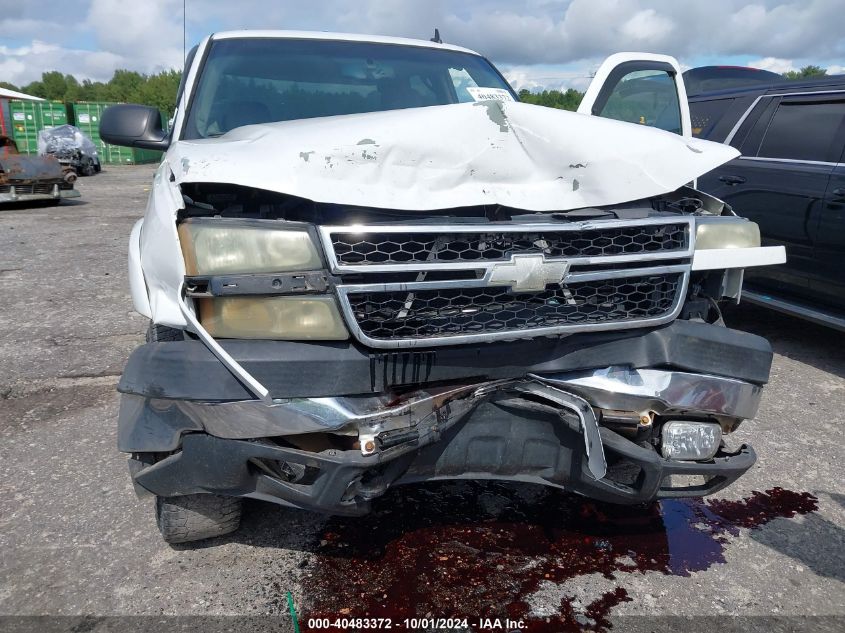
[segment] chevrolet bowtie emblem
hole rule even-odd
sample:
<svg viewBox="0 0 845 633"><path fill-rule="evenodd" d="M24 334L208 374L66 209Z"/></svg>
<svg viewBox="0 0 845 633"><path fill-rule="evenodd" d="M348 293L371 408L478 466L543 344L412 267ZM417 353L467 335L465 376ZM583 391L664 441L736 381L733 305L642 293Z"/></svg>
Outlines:
<svg viewBox="0 0 845 633"><path fill-rule="evenodd" d="M496 286L510 286L513 292L539 292L545 289L548 284L558 284L562 282L568 273L570 266L569 261L547 261L543 255L527 255L512 255L510 263L498 263L493 266L488 277L488 284Z"/></svg>

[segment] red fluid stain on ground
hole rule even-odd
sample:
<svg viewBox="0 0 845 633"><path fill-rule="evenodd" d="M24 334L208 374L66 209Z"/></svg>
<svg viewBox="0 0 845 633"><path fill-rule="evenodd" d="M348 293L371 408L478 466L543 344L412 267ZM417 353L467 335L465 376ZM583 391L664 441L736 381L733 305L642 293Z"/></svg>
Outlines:
<svg viewBox="0 0 845 633"><path fill-rule="evenodd" d="M788 518L818 510L815 496L774 488L739 501L688 499L666 500L648 507L627 507L601 504L551 491L526 495L526 490L502 484L451 483L397 489L375 503L373 513L360 519L332 519L323 534L311 575L304 580L304 594L311 602L300 619L306 632L309 618L391 617L395 623L409 617L467 617L471 631L490 631L479 623L480 616L524 621L525 631L540 633L590 629L603 632L610 628L609 613L614 606L631 599L621 586L586 605L576 604L571 597L562 599L559 612L550 618L533 616L527 600L545 581L558 584L581 575L599 573L613 580L615 572L656 572L684 577L724 561L724 549L729 537L738 535L740 528L757 528L776 518Z"/></svg>

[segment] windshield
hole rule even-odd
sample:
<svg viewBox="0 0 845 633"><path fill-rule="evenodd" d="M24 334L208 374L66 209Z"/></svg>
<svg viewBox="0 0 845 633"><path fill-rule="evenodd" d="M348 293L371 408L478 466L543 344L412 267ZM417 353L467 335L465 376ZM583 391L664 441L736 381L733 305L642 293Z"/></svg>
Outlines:
<svg viewBox="0 0 845 633"><path fill-rule="evenodd" d="M478 88L497 89L498 98L513 99L513 92L498 72L482 57L467 53L423 47L348 41L253 38L214 40L203 67L187 119L183 138L190 139L218 136L242 125L467 102L484 93Z"/></svg>

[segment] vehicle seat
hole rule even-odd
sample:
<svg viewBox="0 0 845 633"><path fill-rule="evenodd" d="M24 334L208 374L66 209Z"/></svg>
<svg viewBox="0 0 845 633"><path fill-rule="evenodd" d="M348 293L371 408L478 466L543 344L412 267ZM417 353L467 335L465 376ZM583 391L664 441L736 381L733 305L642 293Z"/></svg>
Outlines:
<svg viewBox="0 0 845 633"><path fill-rule="evenodd" d="M397 79L387 79L379 81L379 92L381 99L382 108L387 109L401 109L415 107L421 107L428 104L426 104L422 95L410 86L407 80Z"/></svg>

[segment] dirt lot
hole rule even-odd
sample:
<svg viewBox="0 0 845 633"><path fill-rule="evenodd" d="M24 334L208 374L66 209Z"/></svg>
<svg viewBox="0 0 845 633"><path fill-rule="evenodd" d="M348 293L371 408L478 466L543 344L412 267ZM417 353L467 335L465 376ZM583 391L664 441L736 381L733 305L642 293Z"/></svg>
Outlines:
<svg viewBox="0 0 845 633"><path fill-rule="evenodd" d="M840 631L845 613L845 450L845 347L842 334L749 306L728 313L728 325L769 336L778 354L758 419L743 426L738 439L753 443L760 457L755 469L712 501L671 501L655 507L619 510L528 487L450 484L397 488L380 501L374 514L361 520L332 519L249 501L240 532L199 546L168 547L158 537L150 501L139 501L132 492L124 457L116 451L117 378L130 351L142 341L146 320L132 312L126 277L126 242L132 223L143 213L153 167L113 168L79 182L82 200L55 208L0 210L0 615L124 616L129 615L279 615L275 630L291 630L286 592L291 592L305 631L309 615L392 617L402 631L404 616L465 616L476 630L481 617L509 617L537 631L559 631L578 623L600 629L653 628L653 622L634 615L841 616L837 619L791 619L790 626ZM38 625L93 630L110 627L108 620L43 621ZM753 617L740 628L776 630L770 621ZM36 626L30 621L5 620L5 628ZM711 624L725 630L725 619Z"/></svg>

